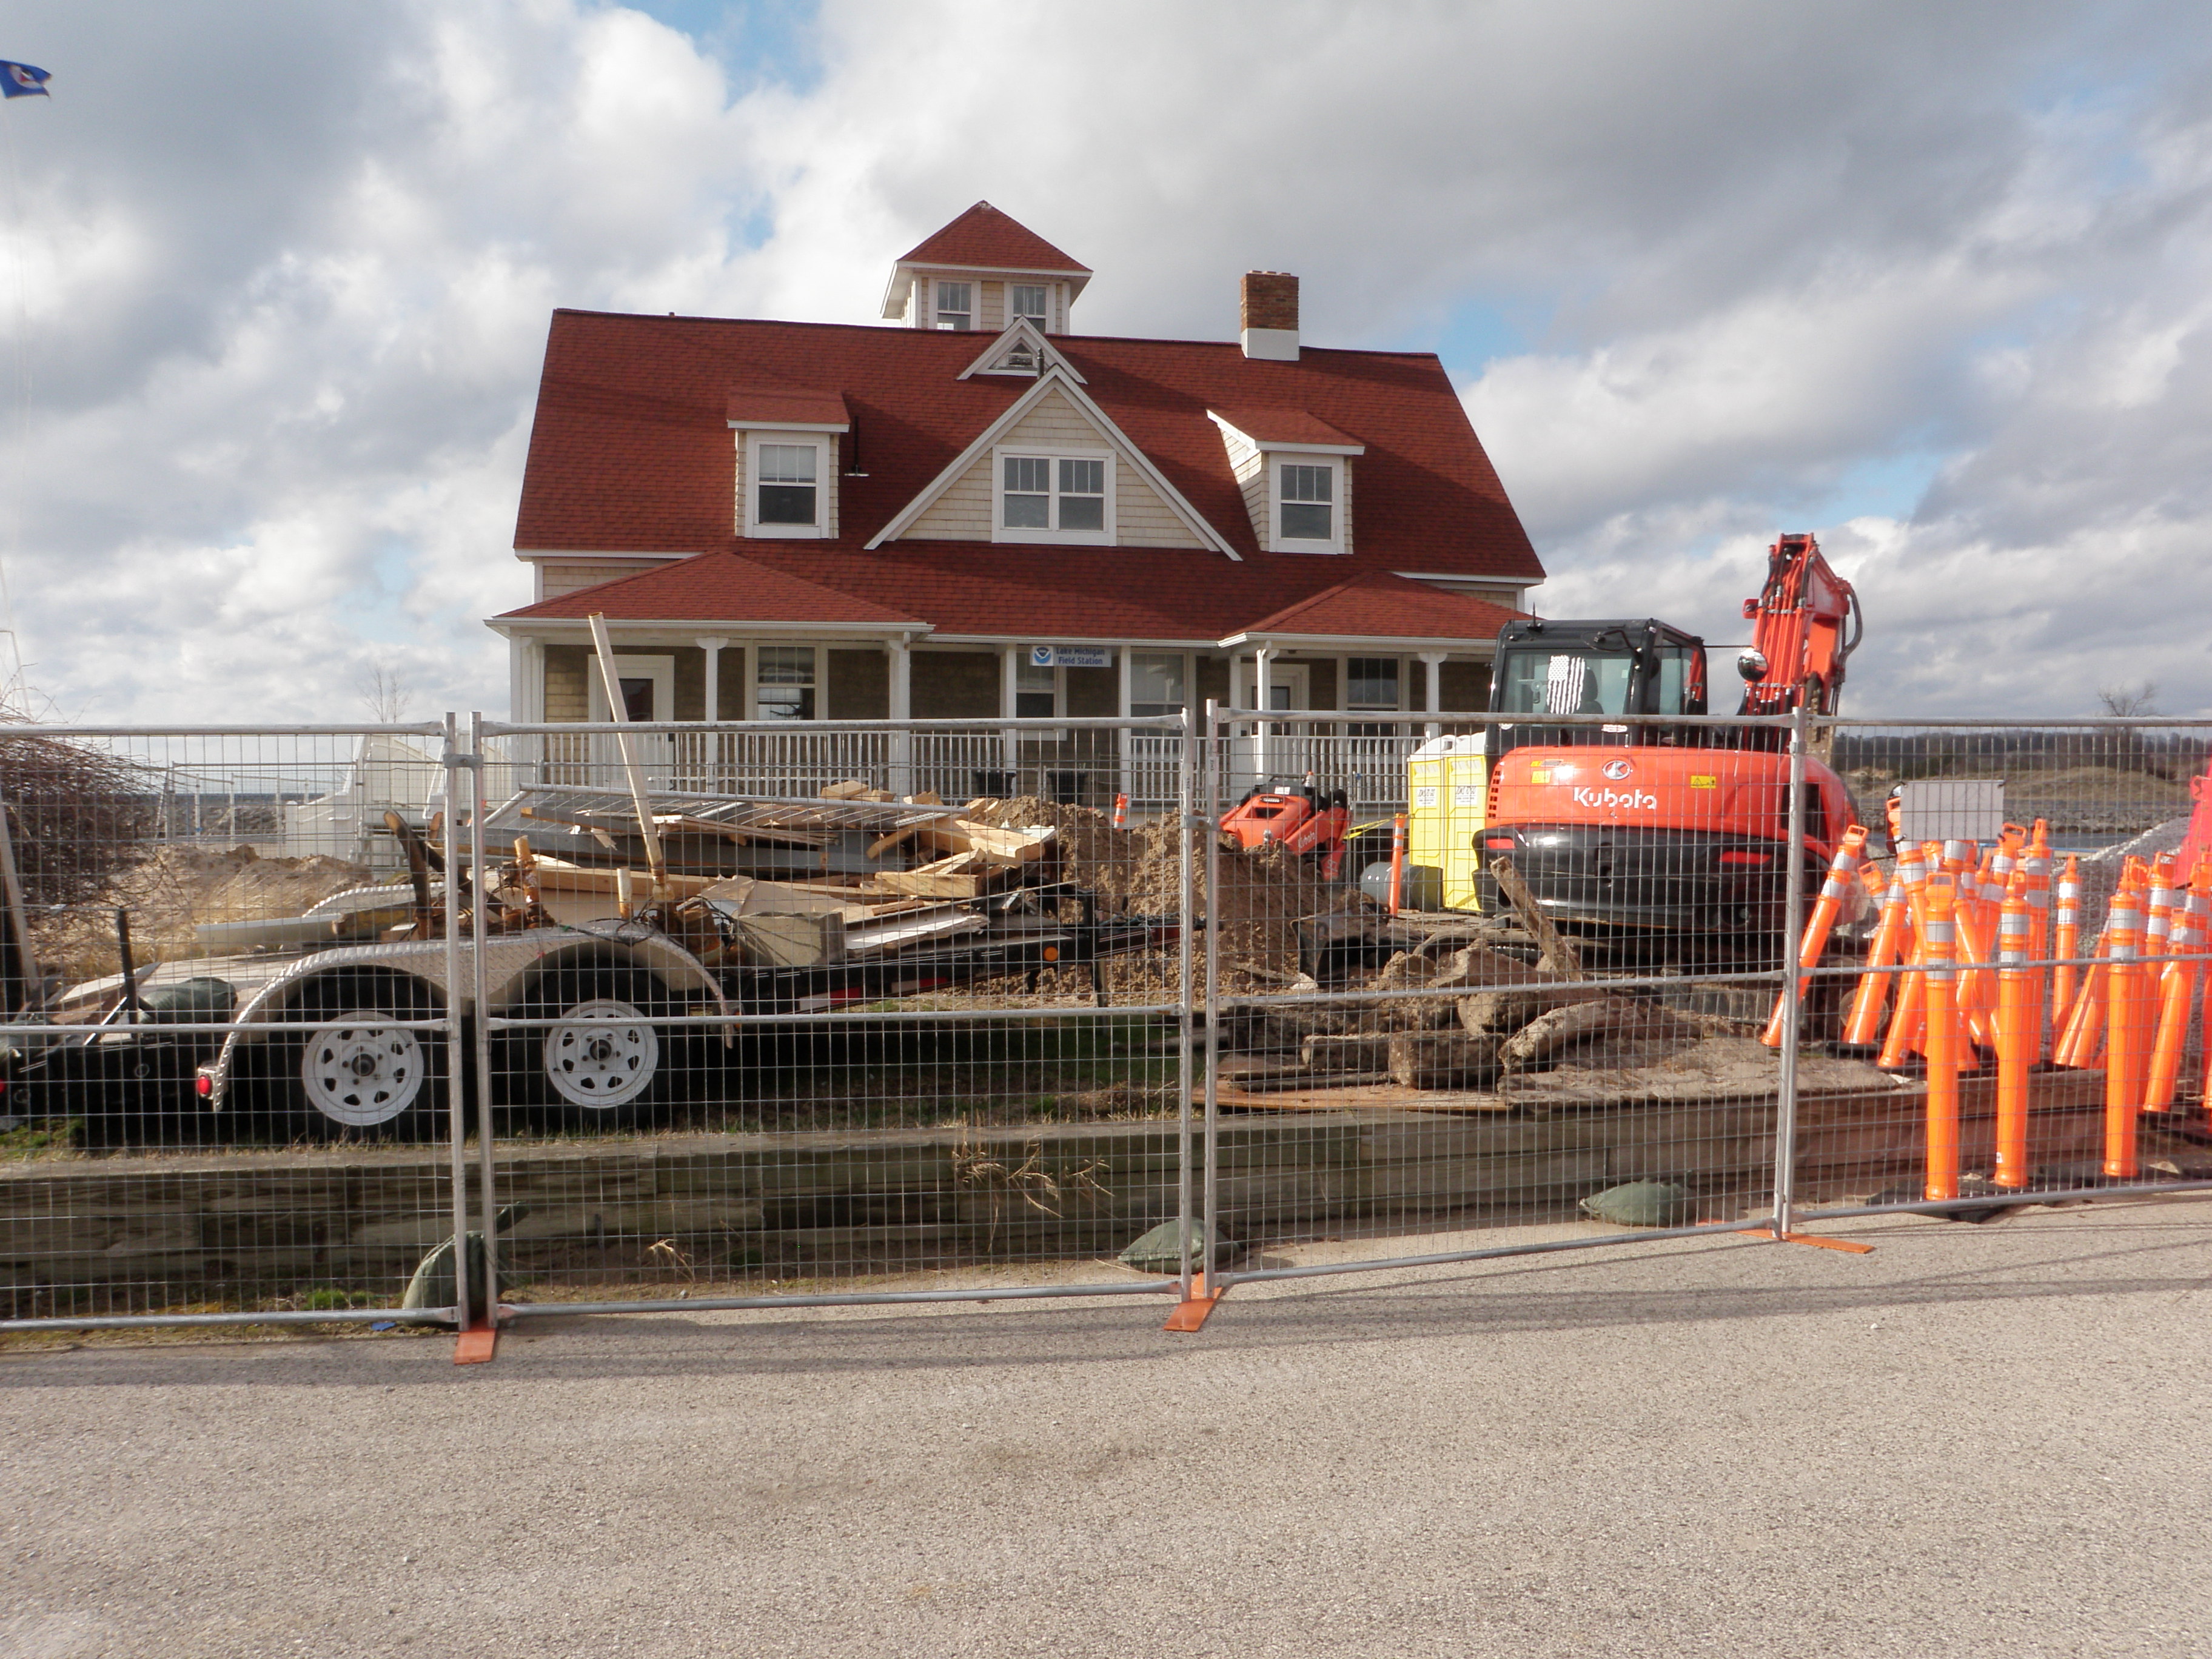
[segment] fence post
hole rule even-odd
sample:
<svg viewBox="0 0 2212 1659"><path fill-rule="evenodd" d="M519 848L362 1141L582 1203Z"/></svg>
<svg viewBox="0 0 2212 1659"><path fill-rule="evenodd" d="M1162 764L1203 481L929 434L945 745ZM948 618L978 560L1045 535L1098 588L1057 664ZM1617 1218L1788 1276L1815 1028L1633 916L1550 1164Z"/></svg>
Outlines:
<svg viewBox="0 0 2212 1659"><path fill-rule="evenodd" d="M1193 1200L1192 1168L1192 1097L1194 959L1194 860L1195 747L1194 713L1186 703L1182 714L1182 731L1178 752L1177 819L1179 841L1179 994L1177 1212L1179 1224L1181 1302L1191 1300Z"/></svg>
<svg viewBox="0 0 2212 1659"><path fill-rule="evenodd" d="M1194 1283L1189 1275L1187 1243L1184 1296L1164 1327L1170 1331L1194 1331L1202 1326L1221 1293L1218 1254L1218 1069L1219 1055L1219 793L1223 748L1218 702L1209 699L1204 706L1204 732L1198 746L1198 763L1204 774L1205 817L1188 823L1205 836L1207 924L1205 958L1205 1059L1202 1144L1204 1161L1202 1262ZM1188 1194L1188 1156L1182 1183ZM1186 1196L1182 1212L1187 1218L1189 1207Z"/></svg>
<svg viewBox="0 0 2212 1659"><path fill-rule="evenodd" d="M473 1007L480 1204L483 1239L483 1325L495 1334L499 1320L498 1243L495 1225L496 1211L491 1047L489 1021L489 975L487 929L480 926L473 930L471 959L471 1004ZM486 814L483 761L483 715L479 711L471 713L470 734L471 813L470 851L471 888L480 907L486 887L483 823Z"/></svg>
<svg viewBox="0 0 2212 1659"><path fill-rule="evenodd" d="M466 1096L466 1047L459 1010L463 980L460 934L459 807L461 797L460 779L466 769L458 746L458 715L450 712L445 715L444 762L447 808L444 842L444 870L447 1080L450 1154L456 1327L465 1332L470 1328L474 1292L469 1282L465 1243L467 1230Z"/></svg>
<svg viewBox="0 0 2212 1659"><path fill-rule="evenodd" d="M1802 1036L1801 958L1804 935L1804 799L1807 708L1802 701L1792 714L1789 748L1785 898L1786 931L1782 972L1780 1060L1775 1140L1774 1206L1773 1233L1778 1238L1789 1238L1794 1229L1798 1049Z"/></svg>

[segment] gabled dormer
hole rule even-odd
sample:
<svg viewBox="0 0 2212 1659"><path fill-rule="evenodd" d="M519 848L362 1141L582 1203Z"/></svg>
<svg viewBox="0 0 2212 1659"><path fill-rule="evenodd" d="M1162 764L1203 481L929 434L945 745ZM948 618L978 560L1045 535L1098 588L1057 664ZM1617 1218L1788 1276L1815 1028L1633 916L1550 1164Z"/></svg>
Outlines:
<svg viewBox="0 0 2212 1659"><path fill-rule="evenodd" d="M997 333L1024 319L1042 334L1069 333L1068 312L1092 272L988 203L981 201L897 260L881 307L884 318L915 328Z"/></svg>
<svg viewBox="0 0 2212 1659"><path fill-rule="evenodd" d="M1209 409L1208 416L1220 430L1231 469L1237 480L1261 548L1268 552L1344 555L1352 552L1352 462L1366 447L1356 439L1300 409L1266 408Z"/></svg>
<svg viewBox="0 0 2212 1659"><path fill-rule="evenodd" d="M850 418L841 392L786 386L732 389L726 397L726 421L734 438L736 454L734 531L738 537L755 539L828 539L838 535L837 486L841 441L850 430Z"/></svg>
<svg viewBox="0 0 2212 1659"><path fill-rule="evenodd" d="M1018 320L1006 330L956 378L964 380L979 374L1034 379L1048 368L1055 368L1079 386L1085 383L1085 378L1070 361L1048 342L1037 326L1025 319Z"/></svg>

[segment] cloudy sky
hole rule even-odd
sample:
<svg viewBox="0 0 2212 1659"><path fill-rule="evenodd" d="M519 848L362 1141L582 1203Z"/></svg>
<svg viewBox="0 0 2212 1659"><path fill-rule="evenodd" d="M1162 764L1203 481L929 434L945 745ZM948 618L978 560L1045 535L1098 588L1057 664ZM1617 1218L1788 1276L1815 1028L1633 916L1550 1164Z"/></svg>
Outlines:
<svg viewBox="0 0 2212 1659"><path fill-rule="evenodd" d="M1655 612L1733 644L1774 532L1811 527L1862 589L1871 625L1851 683L1858 713L2096 713L2098 688L2154 681L2166 713L2212 713L2212 35L2191 4L1579 0L1437 4L644 3L17 3L5 11L0 54L50 70L54 96L3 106L0 555L29 680L64 714L100 720L356 718L379 667L411 687L414 714L506 705L502 652L479 619L528 597L511 548L514 500L548 313L556 306L872 321L890 258L975 199L988 198L1098 270L1078 317L1086 331L1230 337L1237 272L1256 266L1301 273L1310 343L1438 350L1552 573L1539 606L1551 615Z"/></svg>

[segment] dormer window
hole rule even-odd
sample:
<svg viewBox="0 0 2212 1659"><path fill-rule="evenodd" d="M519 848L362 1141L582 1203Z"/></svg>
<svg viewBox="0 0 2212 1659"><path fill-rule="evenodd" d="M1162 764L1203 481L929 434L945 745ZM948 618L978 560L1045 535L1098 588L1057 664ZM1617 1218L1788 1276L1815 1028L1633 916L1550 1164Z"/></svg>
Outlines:
<svg viewBox="0 0 2212 1659"><path fill-rule="evenodd" d="M994 524L994 539L1000 541L1062 541L1098 544L1112 540L1111 456L1105 454L1027 454L1002 451L998 453L999 510Z"/></svg>
<svg viewBox="0 0 2212 1659"><path fill-rule="evenodd" d="M971 328L974 319L973 296L975 285L971 283L940 281L936 283L935 323L938 329L966 331Z"/></svg>
<svg viewBox="0 0 2212 1659"><path fill-rule="evenodd" d="M743 434L743 534L754 538L819 538L832 535L829 498L834 454L831 437L773 430Z"/></svg>
<svg viewBox="0 0 2212 1659"><path fill-rule="evenodd" d="M1284 542L1305 542L1332 547L1335 540L1334 469L1329 464L1285 463L1279 465L1279 536Z"/></svg>
<svg viewBox="0 0 2212 1659"><path fill-rule="evenodd" d="M757 520L763 526L816 526L818 518L817 481L817 449L814 444L763 443L759 446L760 468L757 476Z"/></svg>
<svg viewBox="0 0 2212 1659"><path fill-rule="evenodd" d="M1008 286L1009 321L1026 319L1042 330L1048 326L1048 289L1045 285L1013 283Z"/></svg>

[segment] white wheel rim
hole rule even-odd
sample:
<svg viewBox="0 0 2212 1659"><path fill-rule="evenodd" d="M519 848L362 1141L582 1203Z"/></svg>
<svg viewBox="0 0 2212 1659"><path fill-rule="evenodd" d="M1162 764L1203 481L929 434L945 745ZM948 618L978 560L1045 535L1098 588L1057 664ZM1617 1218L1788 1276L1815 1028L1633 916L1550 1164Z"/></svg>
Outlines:
<svg viewBox="0 0 2212 1659"><path fill-rule="evenodd" d="M422 1091L425 1075L425 1055L414 1031L355 1021L374 1021L390 1015L364 1011L317 1029L309 1038L300 1065L300 1079L309 1101L322 1115L347 1127L370 1127L389 1122L410 1109Z"/></svg>
<svg viewBox="0 0 2212 1659"><path fill-rule="evenodd" d="M605 997L574 1005L565 1012L563 1019L586 1023L559 1024L547 1031L544 1051L544 1070L554 1091L568 1103L593 1110L611 1110L636 1098L650 1087L657 1073L659 1046L657 1034L639 1009L625 1001Z"/></svg>

